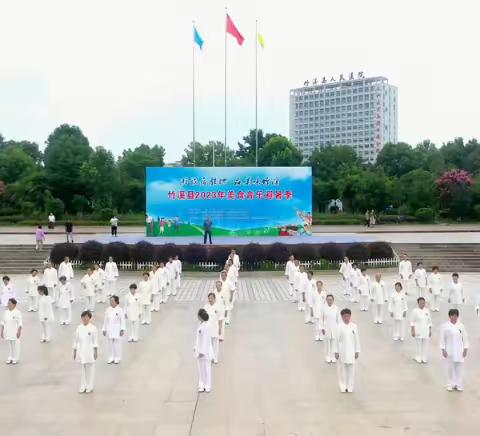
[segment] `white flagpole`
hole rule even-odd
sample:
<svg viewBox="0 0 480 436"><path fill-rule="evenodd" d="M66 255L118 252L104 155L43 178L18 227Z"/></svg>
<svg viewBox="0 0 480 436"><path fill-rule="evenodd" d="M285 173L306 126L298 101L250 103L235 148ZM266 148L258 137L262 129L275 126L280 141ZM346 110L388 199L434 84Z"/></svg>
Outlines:
<svg viewBox="0 0 480 436"><path fill-rule="evenodd" d="M258 20L256 20L255 35L255 93L255 163L258 168Z"/></svg>
<svg viewBox="0 0 480 436"><path fill-rule="evenodd" d="M193 144L192 142L193 150L193 166L196 167L196 147L195 126L196 122L195 111L195 95L196 97L195 90L195 35L193 35L192 44L192 104L192 112L193 110L192 117L192 134ZM193 19L193 30L195 33L195 22Z"/></svg>
<svg viewBox="0 0 480 436"><path fill-rule="evenodd" d="M225 45L224 58L225 62L224 67L224 75L225 73L224 82L225 87L224 92L225 101L224 114L224 142L225 162L225 166L227 166L227 16L228 12L225 6Z"/></svg>

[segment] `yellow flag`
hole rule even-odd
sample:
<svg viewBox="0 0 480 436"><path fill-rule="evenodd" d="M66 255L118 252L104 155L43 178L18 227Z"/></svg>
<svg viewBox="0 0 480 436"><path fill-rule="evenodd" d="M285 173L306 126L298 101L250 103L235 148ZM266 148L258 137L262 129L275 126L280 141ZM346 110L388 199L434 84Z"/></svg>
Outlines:
<svg viewBox="0 0 480 436"><path fill-rule="evenodd" d="M265 46L265 42L263 36L259 33L257 33L257 35L258 41L261 47L264 48Z"/></svg>

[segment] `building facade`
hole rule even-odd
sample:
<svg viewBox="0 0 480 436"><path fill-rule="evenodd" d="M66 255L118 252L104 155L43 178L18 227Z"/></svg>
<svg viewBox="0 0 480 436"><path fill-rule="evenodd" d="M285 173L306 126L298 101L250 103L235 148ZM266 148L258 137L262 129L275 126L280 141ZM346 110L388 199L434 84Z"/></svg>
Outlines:
<svg viewBox="0 0 480 436"><path fill-rule="evenodd" d="M398 91L396 87L388 83L388 79L384 77L364 77L363 73L358 73L355 77L352 72L346 80L342 75L338 78L306 81L303 87L290 90L290 137L306 158L310 156L314 149L328 146L345 145L351 146L365 162L374 163L385 143L398 143Z"/></svg>

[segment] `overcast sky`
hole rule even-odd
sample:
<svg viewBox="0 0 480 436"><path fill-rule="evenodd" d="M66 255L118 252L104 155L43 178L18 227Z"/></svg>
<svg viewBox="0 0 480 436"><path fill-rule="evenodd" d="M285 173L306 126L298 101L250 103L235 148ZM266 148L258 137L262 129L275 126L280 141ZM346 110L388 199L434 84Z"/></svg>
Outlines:
<svg viewBox="0 0 480 436"><path fill-rule="evenodd" d="M0 4L0 132L8 139L28 139L43 145L49 133L58 125L66 123L79 125L93 146L102 145L119 155L122 149L144 143L165 145L169 162L178 159L191 138L192 46L192 19L205 41L204 49L197 57L197 141L223 140L224 56L225 5L245 40L242 48L229 36L229 147L233 146L254 124L254 71L255 19L265 39L266 47L259 54L259 128L288 135L288 89L300 86L306 79L364 71L366 76L382 75L399 88L399 140L415 143L428 138L439 144L457 136L480 137L480 39L478 31L479 7L475 0L342 0L320 1L228 0L183 1L141 0L130 1L114 0L2 0Z"/></svg>

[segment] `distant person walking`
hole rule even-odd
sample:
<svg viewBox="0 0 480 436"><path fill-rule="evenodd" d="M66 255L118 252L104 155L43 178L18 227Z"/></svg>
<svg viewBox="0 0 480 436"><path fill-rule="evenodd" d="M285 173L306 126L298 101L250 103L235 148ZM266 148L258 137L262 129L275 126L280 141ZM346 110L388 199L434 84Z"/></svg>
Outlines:
<svg viewBox="0 0 480 436"><path fill-rule="evenodd" d="M55 223L56 219L52 212L51 211L48 217L48 228L50 229L54 229L55 227Z"/></svg>
<svg viewBox="0 0 480 436"><path fill-rule="evenodd" d="M40 251L43 249L43 245L45 240L45 233L41 225L38 225L38 226L35 233L36 245L35 251Z"/></svg>
<svg viewBox="0 0 480 436"><path fill-rule="evenodd" d="M368 209L365 213L365 225L368 227L370 227L370 212Z"/></svg>
<svg viewBox="0 0 480 436"><path fill-rule="evenodd" d="M119 222L118 218L114 215L111 219L110 221L111 227L111 235L117 237L118 227L118 222Z"/></svg>
<svg viewBox="0 0 480 436"><path fill-rule="evenodd" d="M74 243L73 236L73 224L71 221L67 221L65 224L65 230L67 243Z"/></svg>
<svg viewBox="0 0 480 436"><path fill-rule="evenodd" d="M208 243L207 242L207 234L208 236L210 245L211 244L212 244L211 232L212 230L212 224L213 224L209 216L205 219L203 226L204 228L204 244Z"/></svg>

